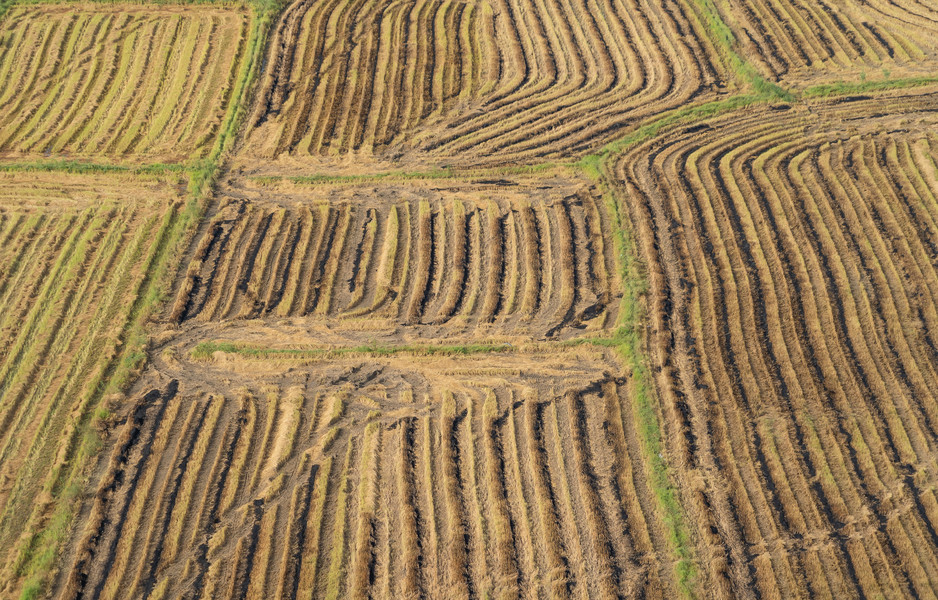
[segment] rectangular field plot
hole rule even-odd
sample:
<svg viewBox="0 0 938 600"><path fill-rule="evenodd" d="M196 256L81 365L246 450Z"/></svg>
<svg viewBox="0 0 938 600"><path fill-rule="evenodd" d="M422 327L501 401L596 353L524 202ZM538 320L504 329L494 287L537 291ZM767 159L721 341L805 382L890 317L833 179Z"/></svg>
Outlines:
<svg viewBox="0 0 938 600"><path fill-rule="evenodd" d="M343 322L353 327L367 321L424 328L430 336L444 331L492 332L551 337L577 329L611 327L621 296L618 288L609 219L602 199L581 181L552 178L534 184L525 180L469 183L438 181L408 184L300 185L287 184L231 189L197 243L185 280L181 283L172 316L173 321L215 321L238 318L295 317Z"/></svg>
<svg viewBox="0 0 938 600"><path fill-rule="evenodd" d="M0 93L0 158L55 156L143 158L168 162L206 155L226 113L230 90L248 30L247 16L238 11L205 7L146 7L130 5L107 5L33 4L11 8L0 23L0 79L5 83Z"/></svg>
<svg viewBox="0 0 938 600"><path fill-rule="evenodd" d="M766 75L794 83L801 79L811 81L824 76L841 80L855 80L862 73L870 72L872 79L882 78L881 69L887 69L892 77L933 76L938 64L938 4L912 0L832 1L828 0L733 0L722 4L726 17L747 57L762 68Z"/></svg>
<svg viewBox="0 0 938 600"><path fill-rule="evenodd" d="M0 177L0 400L0 565L7 566L17 555L22 533L31 531L27 520L49 495L43 491L57 468L75 452L81 435L76 421L106 377L106 371L119 353L122 333L159 240L159 231L176 196L177 181L120 176L2 173Z"/></svg>
<svg viewBox="0 0 938 600"><path fill-rule="evenodd" d="M477 163L565 156L598 147L637 119L673 108L710 90L723 69L705 38L692 2L685 0L626 0L619 2L542 3L525 0L418 1L403 4L389 1L320 2L296 0L287 7L273 34L272 50L243 151L245 165L259 157L303 160L353 154L359 159L373 155L389 159L410 155Z"/></svg>
<svg viewBox="0 0 938 600"><path fill-rule="evenodd" d="M731 589L750 588L762 597L926 597L938 586L938 403L938 137L938 97L934 89L795 106L780 106L714 118L692 128L680 127L629 150L617 163L616 174L632 203L635 228L650 259L651 319L668 325L653 332L649 345L663 403L669 407L668 440L692 479L706 473L696 508L701 538L712 540L711 580L732 597Z"/></svg>
<svg viewBox="0 0 938 600"><path fill-rule="evenodd" d="M67 597L142 597L160 592L165 597L217 597L415 598L518 597L521 592L609 598L626 595L674 597L672 556L648 481L627 382L609 374L622 370L613 352L583 346L562 351L534 348L475 357L359 356L310 363L286 370L280 362L221 355L193 365L183 350L154 364L162 384L143 396L111 446L109 464L76 549L61 577Z"/></svg>

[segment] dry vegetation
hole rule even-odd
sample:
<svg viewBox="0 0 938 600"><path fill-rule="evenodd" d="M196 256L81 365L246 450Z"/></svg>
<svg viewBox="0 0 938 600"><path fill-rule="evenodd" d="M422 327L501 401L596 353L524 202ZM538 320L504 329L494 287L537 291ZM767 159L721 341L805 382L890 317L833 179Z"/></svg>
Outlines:
<svg viewBox="0 0 938 600"><path fill-rule="evenodd" d="M175 178L110 175L79 175L56 173L1 173L0 178L0 398L0 563L4 570L1 579L11 584L31 545L30 537L48 518L54 495L61 494L66 467L94 441L83 428L121 352L125 327L139 306L135 300L158 252L161 235L177 197ZM0 594L11 594L12 590L0 588ZM123 357L133 363L140 358Z"/></svg>
<svg viewBox="0 0 938 600"><path fill-rule="evenodd" d="M0 94L0 156L7 158L54 156L84 157L103 156L115 158L171 161L206 156L220 130L249 28L246 15L239 11L207 7L140 7L121 5L30 4L11 8L0 23L0 79L4 84Z"/></svg>
<svg viewBox="0 0 938 600"><path fill-rule="evenodd" d="M245 358L221 352L211 359L156 360L147 381L168 381L135 401L131 419L120 430L76 551L77 561L64 579L60 597L143 597L157 589L167 597L277 597L313 594L317 597L442 597L446 595L515 598L544 591L564 596L674 595L672 572L656 555L670 553L656 509L624 384L611 374L621 368L611 352L586 346L564 352L538 346L478 356L438 357L360 355L341 359ZM173 354L185 356L188 346L181 344Z"/></svg>
<svg viewBox="0 0 938 600"><path fill-rule="evenodd" d="M619 193L628 198L636 236L649 261L651 357L666 410L668 436L687 482L704 479L690 506L702 536L718 535L721 543L708 549L713 589L773 597L923 597L938 584L938 564L935 444L938 353L935 345L938 243L936 96L931 92L793 106L781 105L711 119L633 147L614 163Z"/></svg>
<svg viewBox="0 0 938 600"><path fill-rule="evenodd" d="M596 147L638 119L673 108L711 88L722 74L693 3L687 0L539 2L523 0L475 0L468 2L421 0L410 4L365 2L361 0L318 2L306 0L289 4L273 35L270 68L264 77L244 149L244 163L251 164L255 158L310 157L352 154L396 158L409 152L434 161L451 157L462 162L503 162L565 156Z"/></svg>
<svg viewBox="0 0 938 600"><path fill-rule="evenodd" d="M450 335L463 331L499 331L553 337L563 330L607 327L613 323L619 305L609 220L604 203L593 188L581 179L514 179L374 185L321 185L283 184L233 188L222 194L217 212L210 216L195 249L171 314L173 320L204 322L237 318L310 317L335 321L337 326L364 327L363 321L423 327L435 333L445 325Z"/></svg>
<svg viewBox="0 0 938 600"><path fill-rule="evenodd" d="M828 0L732 0L721 5L729 23L748 58L769 76L796 83L800 80L811 80L819 77L848 80L869 72L871 78L878 78L882 69L894 76L924 75L934 76L938 53L938 6L916 0L848 2L836 2Z"/></svg>
<svg viewBox="0 0 938 600"><path fill-rule="evenodd" d="M938 138L938 11L920 0L557 0L198 2L189 4L31 3L0 0L0 429L0 598L233 598L934 598L938 583Z"/></svg>

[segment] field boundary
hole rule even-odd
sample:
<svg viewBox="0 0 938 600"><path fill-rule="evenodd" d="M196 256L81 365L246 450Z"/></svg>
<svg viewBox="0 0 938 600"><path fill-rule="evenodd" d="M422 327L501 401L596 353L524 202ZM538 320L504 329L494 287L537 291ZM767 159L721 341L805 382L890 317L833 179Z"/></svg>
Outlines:
<svg viewBox="0 0 938 600"><path fill-rule="evenodd" d="M661 438L660 419L661 411L648 371L648 362L644 349L647 339L643 324L645 296L648 289L641 260L638 256L621 217L621 204L610 183L611 177L607 167L622 153L631 147L654 138L671 130L759 104L804 102L809 99L845 96L867 92L884 92L925 86L938 82L938 78L929 77L825 84L810 87L795 94L765 79L731 47L735 42L731 32L719 33L725 25L716 13L711 30L739 62L737 66L746 81L756 90L757 94L738 94L727 98L669 111L643 123L621 138L614 140L595 153L585 156L572 164L600 186L609 206L622 285L624 292L616 330L611 337L586 337L562 342L571 345L588 343L617 349L631 371L642 443L654 477L653 488L664 512L665 519L678 561L675 567L678 587L686 597L695 597L699 576L695 560L696 545L689 530L668 463L662 451L667 447ZM712 0L698 0L698 6L715 10Z"/></svg>
<svg viewBox="0 0 938 600"><path fill-rule="evenodd" d="M662 438L660 424L661 412L648 368L645 354L644 299L648 289L640 261L621 215L619 198L611 191L604 168L607 157L599 161L599 171L590 162L582 166L583 172L594 179L602 188L613 222L613 235L623 295L616 329L611 337L587 337L561 342L567 345L588 344L613 348L618 352L628 370L631 387L629 396L633 400L639 435L645 459L650 467L651 487L662 511L662 516L675 557L674 574L678 589L685 598L696 598L698 578L695 547L666 455L667 450Z"/></svg>
<svg viewBox="0 0 938 600"><path fill-rule="evenodd" d="M409 355L414 356L448 356L495 353L509 353L525 351L523 347L519 348L509 343L500 342L459 345L437 344L369 344L354 346L331 348L273 348L236 342L224 342L208 341L197 344L189 353L194 360L210 360L215 352L238 355L242 357L262 359L281 357L301 359L305 358L330 359L349 355L382 356Z"/></svg>

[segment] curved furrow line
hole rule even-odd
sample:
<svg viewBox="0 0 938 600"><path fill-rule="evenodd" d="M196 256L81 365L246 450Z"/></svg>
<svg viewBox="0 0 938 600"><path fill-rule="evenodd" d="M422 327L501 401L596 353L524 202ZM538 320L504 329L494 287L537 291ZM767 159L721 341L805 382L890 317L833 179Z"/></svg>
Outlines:
<svg viewBox="0 0 938 600"><path fill-rule="evenodd" d="M141 99L139 90L155 83L145 76L150 70L150 64L157 62L152 56L163 48L161 43L168 32L159 19L138 19L131 27L131 32L122 50L126 59L126 67L113 82L105 101L98 107L96 121L93 126L87 129L90 133L88 144L92 152L101 153L107 151L108 147L116 142L124 124L132 113L132 109Z"/></svg>
<svg viewBox="0 0 938 600"><path fill-rule="evenodd" d="M871 596L889 589L924 594L934 576L936 537L927 491L936 474L933 456L934 408L922 399L935 395L934 347L923 330L935 318L934 211L934 176L922 176L922 164L934 171L934 158L923 160L931 149L904 131L841 135L838 123L858 110L874 111L883 103L871 100L859 105L818 104L811 110L765 111L739 119L718 117L699 127L676 130L628 151L617 163L616 178L638 203L630 212L646 258L653 294L651 336L654 360L663 367L656 379L667 407L671 443L708 482L698 510L712 506L722 541L751 568L727 571L736 593ZM904 112L930 115L930 95L905 97ZM717 581L723 567L708 565ZM922 325L918 332L909 325L917 318Z"/></svg>
<svg viewBox="0 0 938 600"><path fill-rule="evenodd" d="M47 144L45 149L51 147L52 152L59 152L74 141L74 136L82 121L79 114L88 114L89 107L93 102L92 98L100 97L109 78L105 74L108 69L107 65L113 65L118 51L117 45L105 43L114 29L116 20L113 15L103 15L103 26L99 23L95 31L95 35L88 43L88 47L78 54L87 57L80 60L83 64L91 61L92 65L82 72L80 79L82 83L81 88L73 92L61 110L53 113L57 115L52 126L45 137L52 142Z"/></svg>
<svg viewBox="0 0 938 600"><path fill-rule="evenodd" d="M186 269L181 273L168 319L178 323L194 319L201 322L270 317L309 317L343 327L370 328L395 323L412 329L480 334L519 331L544 339L573 337L578 330L600 331L615 319L622 292L616 278L612 225L596 188L579 183L566 189L517 187L520 194L480 192L461 184L440 193L405 187L385 196L352 201L342 187L312 198L315 210L275 191L265 202L223 201L191 242Z"/></svg>
<svg viewBox="0 0 938 600"><path fill-rule="evenodd" d="M305 272L309 269L309 258L314 237L314 232L319 222L314 213L309 207L302 207L297 218L297 236L287 251L286 264L283 268L281 290L277 299L268 304L267 311L276 310L277 316L284 316L291 313L297 305L305 305L302 300L303 292L301 282L306 280Z"/></svg>
<svg viewBox="0 0 938 600"><path fill-rule="evenodd" d="M649 65L654 76L646 80L646 87L637 93L626 96L628 100L623 102L623 91L629 89L631 81L619 82L619 89L611 89L606 92L591 90L579 101L576 94L562 95L559 104L547 102L527 110L519 110L511 122L513 127L506 129L504 119L491 123L480 123L470 137L450 135L452 142L438 141L426 146L424 150L445 155L471 152L484 156L507 156L519 160L529 157L549 157L580 140L590 140L588 146L593 147L632 120L640 118L646 109L672 92L673 73L660 77L660 66L678 62L697 65L697 61L684 45L678 54L666 56L656 40L664 38L670 46L674 28L674 22L668 16L668 24L662 26L660 21L643 23L637 37L651 40L641 47L646 51L657 51L656 55L646 56L643 65ZM700 83L695 82L695 87L689 93L697 92ZM491 122L494 115L487 113L485 118ZM652 112L661 110L653 107Z"/></svg>
<svg viewBox="0 0 938 600"><path fill-rule="evenodd" d="M588 79L601 76L593 61L587 62L583 54L595 56L595 46L602 46L608 59L608 51L605 46L608 42L598 35L586 36L573 8L550 3L548 17L542 20L559 24L547 30L552 33L559 27L560 32L549 36L552 56L561 56L565 58L562 70L555 67L548 71L553 75L547 80L551 85L541 93L536 89L523 88L516 94L517 98L507 97L496 102L486 101L483 105L486 110L485 114L468 121L455 120L450 126L457 128L457 132L449 134L448 138L455 139L466 135L458 133L458 127L464 126L470 134L479 135L483 127L494 121L502 121L504 117L516 115L532 108L538 108L542 114L558 108L544 106L554 99L564 98L571 102L577 97L577 93L588 92L586 98L594 97L596 84L589 84ZM433 144L430 149L446 145L447 137ZM601 91L609 91L608 85Z"/></svg>
<svg viewBox="0 0 938 600"><path fill-rule="evenodd" d="M179 160L201 151L204 143L214 135L230 97L227 92L235 73L246 28L245 16L229 9L203 8L183 13L170 8L132 9L98 6L66 8L50 6L37 8L15 7L4 21L2 34L19 50L15 55L4 51L0 70L11 82L0 95L3 115L0 119L0 147L11 156L57 155L66 152L71 156L155 156L168 160ZM207 24L219 30L219 46L203 54L194 53L198 39L207 50L202 32ZM138 118L145 111L150 118Z"/></svg>
<svg viewBox="0 0 938 600"><path fill-rule="evenodd" d="M326 11L332 4L326 2L311 10L311 3L299 2L294 5L298 11L302 6L307 9L300 12L301 18L300 24L290 30L289 38L278 40L278 44L271 47L285 49L296 47L302 49L301 57L280 63L276 74L277 80L273 80L269 85L277 85L277 95L284 94L286 98L280 99L269 110L276 114L290 114L295 111L301 118L271 133L267 142L260 151L261 156L268 156L291 150L306 133L304 115L308 115L311 110L321 79L318 75L323 60L324 34ZM260 125L270 118L265 104L261 101L256 112L255 123ZM297 44L292 41L300 36L311 36L311 43ZM308 93L296 95L289 93L294 86L301 87ZM292 7L284 12L284 19L292 13ZM315 29L315 33L304 33L304 31Z"/></svg>
<svg viewBox="0 0 938 600"><path fill-rule="evenodd" d="M308 10L310 2L297 2L285 8L275 30L271 34L271 47L278 50L273 62L269 64L259 88L257 105L251 119L255 126L260 125L267 117L268 113L279 114L283 106L290 84L287 75L295 72L294 65L305 63L303 58L308 46L291 44L290 41L298 37L302 23L312 15ZM301 56L297 60L298 50Z"/></svg>
<svg viewBox="0 0 938 600"><path fill-rule="evenodd" d="M74 28L71 37L63 41L65 48L58 61L76 63L76 69L66 73L61 73L54 77L50 77L49 86L42 94L45 99L26 124L20 136L22 140L18 146L27 152L41 138L54 138L46 132L49 126L56 127L61 124L58 115L70 105L74 106L72 95L70 91L82 81L90 81L87 75L83 73L79 65L83 62L81 58L97 45L100 49L97 37L103 16L99 14L78 19L78 26ZM89 27L91 35L88 40Z"/></svg>
<svg viewBox="0 0 938 600"><path fill-rule="evenodd" d="M705 40L697 40L699 24L684 0L668 0L667 5L639 0L474 0L469 3L428 0L406 6L399 3L330 2L314 6L298 0L285 10L276 28L269 62L278 73L266 76L242 150L244 155L309 157L361 153L392 158L411 153L444 157L468 155L475 162L497 157L526 160L595 148L633 121L691 98L715 80L715 51Z"/></svg>

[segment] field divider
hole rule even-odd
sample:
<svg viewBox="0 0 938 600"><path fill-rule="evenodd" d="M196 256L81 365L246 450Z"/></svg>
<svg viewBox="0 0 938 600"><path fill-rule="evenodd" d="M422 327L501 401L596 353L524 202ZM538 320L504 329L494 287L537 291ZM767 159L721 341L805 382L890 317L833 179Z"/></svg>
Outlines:
<svg viewBox="0 0 938 600"><path fill-rule="evenodd" d="M718 51L726 62L729 68L743 85L749 87L759 96L785 101L791 101L795 99L793 94L779 85L764 78L757 68L744 58L737 50L737 40L731 28L727 23L713 0L689 0L696 10L710 36L711 41L717 46Z"/></svg>
<svg viewBox="0 0 938 600"><path fill-rule="evenodd" d="M514 346L509 343L481 343L462 345L428 344L409 344L393 345L369 344L357 346L328 348L322 347L268 348L261 346L231 342L209 341L197 344L189 353L193 360L202 361L212 360L216 352L238 355L239 357L260 359L283 358L302 359L306 358L329 359L352 355L357 356L365 355L374 357L400 355L427 356L445 356L499 353L511 353L526 350L527 346Z"/></svg>

